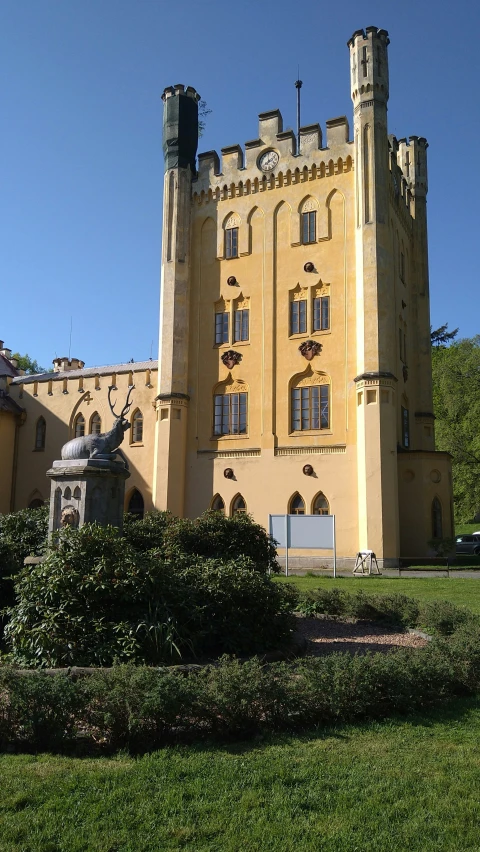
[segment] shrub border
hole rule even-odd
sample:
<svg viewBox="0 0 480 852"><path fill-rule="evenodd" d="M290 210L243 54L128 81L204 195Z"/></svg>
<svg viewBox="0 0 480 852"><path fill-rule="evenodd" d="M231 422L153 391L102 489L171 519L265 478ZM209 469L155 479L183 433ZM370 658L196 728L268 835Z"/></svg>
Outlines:
<svg viewBox="0 0 480 852"><path fill-rule="evenodd" d="M122 748L138 754L172 742L195 741L206 737L224 740L275 731L294 731L340 723L370 720L424 711L456 696L470 694L480 690L480 618L449 604L449 614L459 621L449 636L435 636L424 649L403 649L361 656L344 653L300 658L293 662L263 662L256 657L246 661L224 657L216 664L183 671L127 665L92 672L83 678L69 669L59 673L16 669L11 666L0 666L0 747L9 751L112 752Z"/></svg>

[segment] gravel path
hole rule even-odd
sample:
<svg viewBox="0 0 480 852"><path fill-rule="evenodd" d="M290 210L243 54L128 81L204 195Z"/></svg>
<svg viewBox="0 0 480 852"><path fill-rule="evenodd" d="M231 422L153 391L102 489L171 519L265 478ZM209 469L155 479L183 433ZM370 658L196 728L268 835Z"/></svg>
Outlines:
<svg viewBox="0 0 480 852"><path fill-rule="evenodd" d="M392 628L381 626L371 622L365 621L348 622L325 618L306 617L299 615L297 633L307 641L306 655L319 656L338 651L364 654L369 651L378 652L387 652L396 647L402 647L421 648L426 646L427 641L419 636L405 632L392 632Z"/></svg>

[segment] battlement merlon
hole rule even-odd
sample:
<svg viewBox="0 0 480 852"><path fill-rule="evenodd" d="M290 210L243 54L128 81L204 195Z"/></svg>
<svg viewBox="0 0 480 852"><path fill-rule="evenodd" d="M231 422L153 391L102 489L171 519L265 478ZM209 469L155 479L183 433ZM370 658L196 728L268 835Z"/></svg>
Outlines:
<svg viewBox="0 0 480 852"><path fill-rule="evenodd" d="M351 38L347 43L350 51L351 93L355 108L359 108L361 103L373 100L387 104L389 93L388 53L389 36L386 30L371 26L364 29L355 31Z"/></svg>
<svg viewBox="0 0 480 852"><path fill-rule="evenodd" d="M196 167L195 160L198 143L198 104L200 96L193 87L179 84L165 88L162 97L164 105L163 118L163 147L165 171L174 168L190 168L192 174L196 174Z"/></svg>
<svg viewBox="0 0 480 852"><path fill-rule="evenodd" d="M409 139L405 138L398 140L398 163L407 182L412 195L418 198L427 196L428 189L427 154L428 142L424 137L410 136Z"/></svg>
<svg viewBox="0 0 480 852"><path fill-rule="evenodd" d="M323 161L344 159L352 155L352 144L349 140L349 124L345 116L328 120L326 124L327 148L323 148L322 131L318 123L299 128L299 147L293 130L283 130L283 119L279 109L259 114L259 138L247 141L243 147L237 144L221 148L221 161L216 151L205 152L198 155L198 175L195 184L195 192L201 193L225 184L237 184L241 181L260 179L264 179L264 175L258 167L259 156L266 150L273 148L279 155L280 161L273 174L285 174L289 171L301 170L306 166L310 168L314 163L318 168Z"/></svg>

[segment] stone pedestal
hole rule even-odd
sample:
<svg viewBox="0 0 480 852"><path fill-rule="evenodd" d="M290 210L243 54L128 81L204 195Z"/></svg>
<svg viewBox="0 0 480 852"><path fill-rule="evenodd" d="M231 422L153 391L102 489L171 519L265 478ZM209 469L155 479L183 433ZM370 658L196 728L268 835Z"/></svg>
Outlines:
<svg viewBox="0 0 480 852"><path fill-rule="evenodd" d="M51 492L49 522L49 535L68 525L81 528L85 523L95 522L102 526L112 525L122 530L124 507L125 480L131 475L122 462L99 459L84 459L55 461L47 474L51 481Z"/></svg>

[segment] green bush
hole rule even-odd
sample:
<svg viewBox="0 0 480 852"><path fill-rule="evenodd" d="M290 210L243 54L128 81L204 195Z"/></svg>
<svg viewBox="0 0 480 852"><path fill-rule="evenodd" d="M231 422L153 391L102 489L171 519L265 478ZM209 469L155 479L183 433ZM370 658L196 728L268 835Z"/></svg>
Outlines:
<svg viewBox="0 0 480 852"><path fill-rule="evenodd" d="M123 535L132 547L139 552L147 552L151 550L163 551L163 542L166 528L174 524L179 520L169 512L153 511L145 514L142 519L130 514L124 515Z"/></svg>
<svg viewBox="0 0 480 852"><path fill-rule="evenodd" d="M116 660L155 664L176 661L185 656L218 655L227 652L249 654L275 647L289 639L292 623L291 612L297 602L293 591L256 572L250 560L243 556L229 562L191 557L176 565L152 552L138 553L114 528L86 525L79 530L67 529L59 536L57 549L50 551L42 563L22 571L16 584L17 604L10 609L5 634L15 661L23 665L62 666L109 666Z"/></svg>
<svg viewBox="0 0 480 852"><path fill-rule="evenodd" d="M167 742L213 736L222 739L250 736L269 731L293 731L345 722L349 723L427 710L454 696L472 693L480 689L480 621L474 619L462 625L449 637L438 637L421 650L401 649L385 654L350 655L337 653L318 658L305 658L294 662L263 665L255 658L244 663L224 657L218 664L188 671L121 665L86 676L47 675L41 672L19 672L10 667L0 667L0 745L28 749L71 749L76 738L82 749L113 751L120 748L140 752L157 748Z"/></svg>
<svg viewBox="0 0 480 852"><path fill-rule="evenodd" d="M441 635L450 635L460 626L470 621L474 616L466 609L458 607L447 601L425 601L420 605L417 624Z"/></svg>
<svg viewBox="0 0 480 852"><path fill-rule="evenodd" d="M45 550L47 542L48 514L47 505L37 509L27 509L8 514L0 515L0 599L2 607L13 604L13 582L11 578L21 570L26 557L32 555L41 555Z"/></svg>
<svg viewBox="0 0 480 852"><path fill-rule="evenodd" d="M124 529L124 535L135 548L143 552L154 549L163 557L171 560L184 561L186 557L195 556L226 561L234 560L242 556L248 557L254 569L261 573L278 572L279 568L276 558L276 551L273 542L263 527L253 521L249 515L240 512L231 517L226 517L223 513L208 511L196 519L180 519L164 512L154 512L146 514L143 520L127 519Z"/></svg>

